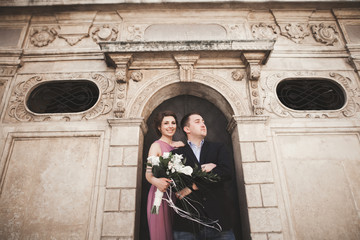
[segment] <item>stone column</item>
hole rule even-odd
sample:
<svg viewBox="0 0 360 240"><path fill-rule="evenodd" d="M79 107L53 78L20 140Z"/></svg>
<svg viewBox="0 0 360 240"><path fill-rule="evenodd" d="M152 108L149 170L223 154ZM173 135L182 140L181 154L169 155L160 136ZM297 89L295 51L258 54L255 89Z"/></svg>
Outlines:
<svg viewBox="0 0 360 240"><path fill-rule="evenodd" d="M245 236L250 234L246 231L250 231L252 240L278 240L283 239L281 221L274 181L271 159L270 148L267 141L266 134L266 124L268 117L264 116L234 116L229 125L229 131L232 136L234 148L234 154L237 177L237 183L239 190L239 200L242 222L242 226Z"/></svg>
<svg viewBox="0 0 360 240"><path fill-rule="evenodd" d="M141 159L144 134L146 133L146 128L142 117L135 119L109 119L108 121L111 127L111 131L109 159L107 169L107 177L105 195L104 214L102 232L102 240L133 239L137 239L139 231L137 222L139 222L139 211L135 211L140 208L141 180L141 176L143 164Z"/></svg>

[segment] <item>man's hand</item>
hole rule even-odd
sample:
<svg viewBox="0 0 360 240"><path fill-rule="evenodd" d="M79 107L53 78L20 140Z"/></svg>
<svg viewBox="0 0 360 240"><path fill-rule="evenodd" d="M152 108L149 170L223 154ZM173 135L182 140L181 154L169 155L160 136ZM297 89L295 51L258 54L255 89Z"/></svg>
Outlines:
<svg viewBox="0 0 360 240"><path fill-rule="evenodd" d="M186 187L186 188L183 189L179 191L175 194L177 198L181 200L182 199L188 195L192 192L191 189L190 189Z"/></svg>
<svg viewBox="0 0 360 240"><path fill-rule="evenodd" d="M212 163L208 163L206 164L202 164L201 167L202 171L207 172L213 171L211 170L216 167L216 164Z"/></svg>

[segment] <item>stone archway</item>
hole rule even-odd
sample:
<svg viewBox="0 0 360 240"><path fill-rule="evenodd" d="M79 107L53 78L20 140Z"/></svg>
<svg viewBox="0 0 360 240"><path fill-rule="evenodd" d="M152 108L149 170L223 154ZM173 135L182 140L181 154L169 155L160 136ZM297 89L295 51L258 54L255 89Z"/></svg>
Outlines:
<svg viewBox="0 0 360 240"><path fill-rule="evenodd" d="M154 109L146 120L146 123L148 127L148 131L144 138L143 159L146 159L148 150L152 142L156 140L158 137L152 127L153 118L159 111L170 110L175 112L180 120L186 113L194 111L199 112L205 119L208 129L208 133L207 140L219 142L224 142L232 153L232 140L227 128L229 122L223 112L211 102L202 97L186 94L188 95L180 95L166 100ZM140 239L144 240L148 239L146 212L147 193L150 186L143 177L142 186L141 222L140 231ZM233 205L233 216L235 224L239 226L240 225L239 206L237 196L236 180L232 184L228 184L229 192L232 192L232 202L227 203ZM185 137L181 131L179 128L173 139L186 141ZM241 239L241 227L234 229L238 239ZM236 175L234 167L233 170L234 180ZM144 170L141 174L144 175Z"/></svg>

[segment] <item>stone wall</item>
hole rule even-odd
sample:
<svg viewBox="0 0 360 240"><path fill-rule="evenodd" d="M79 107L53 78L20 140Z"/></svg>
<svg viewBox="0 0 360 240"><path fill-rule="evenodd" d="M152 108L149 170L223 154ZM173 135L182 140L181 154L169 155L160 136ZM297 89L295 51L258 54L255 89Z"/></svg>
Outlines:
<svg viewBox="0 0 360 240"><path fill-rule="evenodd" d="M186 94L204 98L221 110L228 121L228 131L232 137L238 189L241 223L243 239L263 240L286 239L360 239L360 177L360 136L359 45L360 8L341 0L341 8L314 2L306 7L295 3L258 5L224 4L122 4L46 7L2 8L0 16L0 112L1 116L0 153L0 239L138 239L140 228L140 212L143 140L147 132L146 121L153 110L163 102L177 96ZM72 81L83 80L92 81L99 89L99 99L94 106L84 112L39 114L30 111L26 103L30 93L41 84L62 80ZM326 79L340 86L346 97L345 106L336 110L294 110L283 105L277 97L276 86L285 79Z"/></svg>

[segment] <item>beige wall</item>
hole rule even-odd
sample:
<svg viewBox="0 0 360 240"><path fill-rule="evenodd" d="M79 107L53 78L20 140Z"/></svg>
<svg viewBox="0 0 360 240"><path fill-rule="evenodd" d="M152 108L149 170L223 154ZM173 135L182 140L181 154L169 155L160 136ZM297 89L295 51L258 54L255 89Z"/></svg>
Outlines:
<svg viewBox="0 0 360 240"><path fill-rule="evenodd" d="M0 16L0 31L4 37L0 42L0 130L0 239L138 239L139 225L143 138L147 131L146 121L152 111L165 100L183 94L190 94L210 101L223 112L229 122L228 130L232 136L242 221L244 237L251 236L253 240L296 239L360 239L360 188L359 87L359 43L360 10L352 8L328 8L314 3L306 9L295 4L287 3L288 9L256 7L243 8L239 5L222 5L218 8L206 4L188 5L123 5L51 8L12 9L12 13L2 10ZM94 107L85 112L69 114L35 114L27 109L25 102L32 89L45 82L57 80L84 80L93 81L100 88L100 99ZM330 111L294 111L282 105L276 95L276 85L285 78L318 78L333 80L342 87L346 95L346 103L342 109ZM210 47L204 45L144 45L145 40L205 40L229 42ZM127 51L120 50L116 44L98 43L107 41L129 42ZM179 52L179 48L186 48L190 46L197 50ZM146 47L151 53L141 51ZM135 48L137 41L143 42Z"/></svg>

